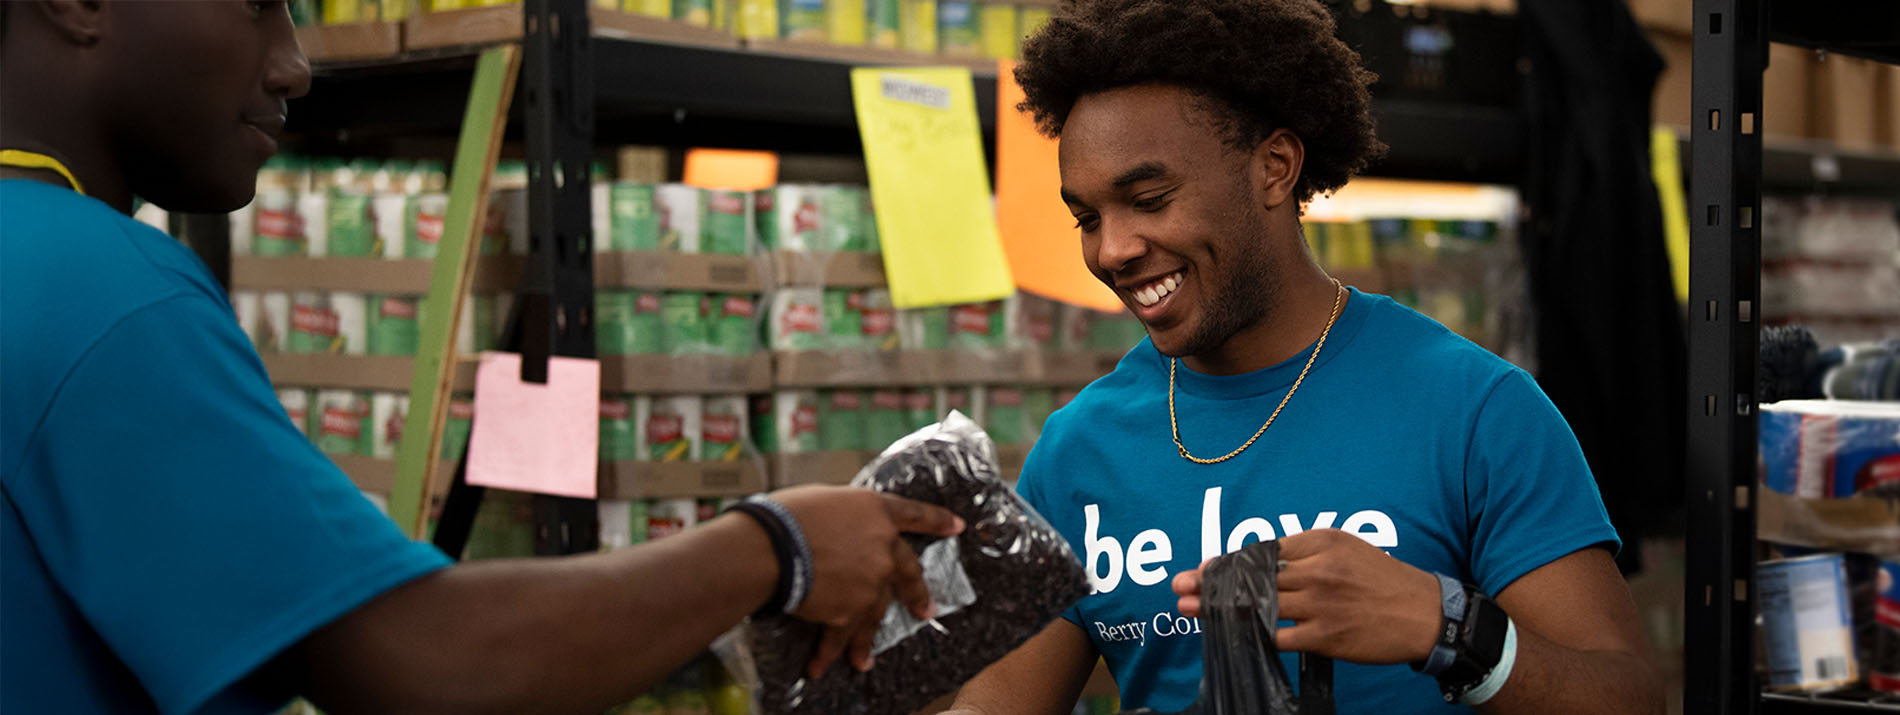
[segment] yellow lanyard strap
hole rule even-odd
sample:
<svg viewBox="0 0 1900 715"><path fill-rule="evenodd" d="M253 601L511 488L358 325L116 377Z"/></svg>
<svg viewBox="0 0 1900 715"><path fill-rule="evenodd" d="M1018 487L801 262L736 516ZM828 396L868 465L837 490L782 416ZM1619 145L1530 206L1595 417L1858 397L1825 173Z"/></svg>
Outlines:
<svg viewBox="0 0 1900 715"><path fill-rule="evenodd" d="M42 169L54 171L63 177L71 186L73 190L83 196L85 192L82 185L66 166L53 157L38 153L14 149L2 149L0 153L0 165L32 169Z"/></svg>

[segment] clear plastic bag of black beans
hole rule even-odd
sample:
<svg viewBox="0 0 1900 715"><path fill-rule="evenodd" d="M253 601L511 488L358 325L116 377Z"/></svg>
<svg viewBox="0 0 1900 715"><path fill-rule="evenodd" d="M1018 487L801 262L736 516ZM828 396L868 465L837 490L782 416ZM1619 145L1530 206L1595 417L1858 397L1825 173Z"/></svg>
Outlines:
<svg viewBox="0 0 1900 715"><path fill-rule="evenodd" d="M1332 659L1301 654L1299 667L1300 687L1296 695L1283 665L1275 639L1279 616L1276 580L1280 566L1278 542L1264 541L1215 559L1202 570L1203 677L1199 701L1174 715L1333 715ZM1141 709L1124 715L1157 715L1151 710Z"/></svg>
<svg viewBox="0 0 1900 715"><path fill-rule="evenodd" d="M893 602L873 642L874 667L861 673L840 658L818 679L808 679L806 669L822 638L822 626L789 617L753 618L737 640L745 652L739 672L754 684L759 715L862 715L914 712L955 689L1040 631L1089 591L1086 574L1068 543L1036 512L1000 480L993 445L977 424L955 411L942 422L900 439L860 472L851 484L941 506L963 518L967 528L956 537L905 536L919 555L938 615L930 620L917 620L902 606Z"/></svg>

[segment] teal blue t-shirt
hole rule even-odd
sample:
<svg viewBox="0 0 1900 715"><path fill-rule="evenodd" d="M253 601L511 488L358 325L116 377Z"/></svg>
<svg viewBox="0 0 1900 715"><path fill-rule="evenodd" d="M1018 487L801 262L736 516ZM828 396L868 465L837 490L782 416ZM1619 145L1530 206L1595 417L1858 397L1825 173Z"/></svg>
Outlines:
<svg viewBox="0 0 1900 715"><path fill-rule="evenodd" d="M373 597L448 563L433 547L407 540L290 422L222 292L202 263L178 241L63 187L7 179L0 186L0 486L0 711L10 713L265 712L283 705L293 694L280 678L250 677L287 647Z"/></svg>
<svg viewBox="0 0 1900 715"><path fill-rule="evenodd" d="M1354 291L1305 381L1255 445L1224 464L1198 465L1181 459L1171 439L1167 399L1169 362L1147 340L1049 420L1025 466L1018 490L1071 544L1088 569L1094 591L1064 615L1086 632L1117 680L1124 707L1179 711L1197 698L1202 662L1200 623L1179 615L1170 580L1209 558L1257 541L1327 527L1350 531L1415 567L1457 577L1495 595L1525 574L1582 548L1619 546L1579 446L1565 421L1526 373L1389 298ZM1175 405L1183 442L1197 457L1219 456L1241 445L1258 429L1294 382L1307 358L1305 351L1281 364L1237 376L1208 376L1180 367ZM1375 667L1338 663L1335 682L1339 713L1410 713L1466 710L1444 704L1434 680L1403 665ZM1286 654L1288 673L1296 672L1296 659Z"/></svg>

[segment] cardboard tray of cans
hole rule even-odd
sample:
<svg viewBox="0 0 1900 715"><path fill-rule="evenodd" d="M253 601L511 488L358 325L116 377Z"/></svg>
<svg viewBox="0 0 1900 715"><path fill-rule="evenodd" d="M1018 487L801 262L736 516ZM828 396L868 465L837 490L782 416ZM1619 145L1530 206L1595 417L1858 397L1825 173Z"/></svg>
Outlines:
<svg viewBox="0 0 1900 715"><path fill-rule="evenodd" d="M881 386L923 386L943 384L989 384L1068 385L1085 384L1111 372L1122 356L1121 352L1081 352L1069 353L1016 350L907 350L885 351L847 350L820 350L816 351L783 351L776 353L773 375L775 387L788 388Z"/></svg>
<svg viewBox="0 0 1900 715"><path fill-rule="evenodd" d="M523 8L518 2L503 5L455 10L417 13L403 21L404 49L417 50L488 44L520 40L523 36ZM589 15L593 35L597 37L650 41L731 49L739 48L738 40L728 32L695 26L687 23L595 7L590 4Z"/></svg>
<svg viewBox="0 0 1900 715"><path fill-rule="evenodd" d="M779 488L809 484L846 485L865 466L877 458L879 450L838 450L770 455L771 487ZM1006 482L1013 482L1018 479L1030 448L1028 445L1002 445L996 447L999 478Z"/></svg>
<svg viewBox="0 0 1900 715"><path fill-rule="evenodd" d="M233 290L320 290L403 295L426 295L429 291L434 259L391 259L368 257L299 257L231 256ZM478 258L472 283L475 290L484 292L517 290L526 259L512 256L484 256Z"/></svg>
<svg viewBox="0 0 1900 715"><path fill-rule="evenodd" d="M407 393L411 386L414 359L407 357L318 353L271 353L260 356L274 384L316 388L333 388ZM465 392L474 390L474 364L473 360L457 362L452 389Z"/></svg>
<svg viewBox="0 0 1900 715"><path fill-rule="evenodd" d="M686 394L767 392L773 389L771 356L765 352L743 357L711 355L600 355L602 387L604 391L649 394Z"/></svg>
<svg viewBox="0 0 1900 715"><path fill-rule="evenodd" d="M296 37L308 60L313 63L366 61L396 57L402 50L402 26L397 22L363 22L345 24L305 26L296 28Z"/></svg>
<svg viewBox="0 0 1900 715"><path fill-rule="evenodd" d="M599 469L599 499L706 498L715 497L742 496L767 491L767 480L759 460L743 460L736 461L645 462L633 461L617 461L601 462Z"/></svg>

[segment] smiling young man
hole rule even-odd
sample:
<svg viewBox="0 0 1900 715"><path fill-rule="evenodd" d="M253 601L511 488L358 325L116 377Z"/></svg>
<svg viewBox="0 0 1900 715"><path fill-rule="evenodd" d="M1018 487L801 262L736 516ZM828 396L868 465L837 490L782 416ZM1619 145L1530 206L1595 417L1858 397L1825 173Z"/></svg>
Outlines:
<svg viewBox="0 0 1900 715"><path fill-rule="evenodd" d="M1662 693L1645 660L1632 602L1610 555L1618 545L1577 442L1529 375L1388 298L1341 287L1314 262L1302 238L1299 207L1313 195L1339 188L1382 150L1368 112L1370 76L1334 34L1333 20L1314 0L1077 0L1027 42L1017 78L1042 129L1059 138L1062 196L1077 219L1084 262L1146 325L1149 338L1050 420L1026 465L1019 489L1076 547L1092 577L1093 592L1038 636L967 685L957 707L988 715L1067 712L1099 654L1117 679L1125 707L1177 711L1196 699L1202 669L1198 564L1254 541L1278 538L1282 547L1280 648L1336 657L1339 712L1660 712Z"/></svg>
<svg viewBox="0 0 1900 715"><path fill-rule="evenodd" d="M236 0L0 0L0 435L0 713L268 713L299 693L334 713L600 712L654 685L751 612L787 613L830 625L811 665L825 668L845 649L856 667L870 668L873 636L894 597L922 618L932 608L915 554L899 531L953 535L962 525L946 510L860 489L812 487L781 491L673 537L609 554L449 565L431 546L407 540L291 423L210 271L180 243L127 217L136 194L174 211L228 211L250 201L258 168L275 149L289 99L305 93L311 77L283 3Z"/></svg>

